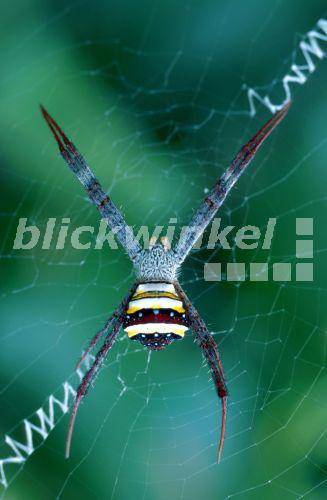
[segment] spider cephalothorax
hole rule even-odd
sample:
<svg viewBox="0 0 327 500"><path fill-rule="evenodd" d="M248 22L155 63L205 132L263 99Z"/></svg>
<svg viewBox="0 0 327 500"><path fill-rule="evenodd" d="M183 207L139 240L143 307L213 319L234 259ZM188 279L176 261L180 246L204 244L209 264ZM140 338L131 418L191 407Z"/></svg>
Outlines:
<svg viewBox="0 0 327 500"><path fill-rule="evenodd" d="M178 256L175 251L170 249L166 246L159 244L155 244L147 250L141 250L137 255L135 261L135 266L136 276L139 281L163 281L174 282L176 279L176 274L180 263L179 262Z"/></svg>
<svg viewBox="0 0 327 500"><path fill-rule="evenodd" d="M139 341L150 350L161 350L175 340L182 339L189 327L193 331L196 341L201 348L210 368L218 395L222 403L222 419L218 455L219 462L224 439L227 405L227 388L217 347L205 324L177 281L178 268L190 252L195 243L212 220L228 194L267 136L286 114L289 104L287 104L267 122L251 140L241 149L223 175L207 196L173 249L164 240L161 246L152 241L149 250L142 249L135 238L131 227L127 225L121 213L103 190L82 156L45 109L41 107L42 112L58 144L61 155L85 188L91 201L96 205L103 218L115 232L117 238L129 256L134 266L137 281L121 304L116 309L103 327L91 340L78 365L82 362L94 346L105 336L103 345L98 352L91 367L84 377L78 389L70 421L66 447L66 456L69 457L71 437L77 410L82 399L118 335L121 328L125 329L130 339Z"/></svg>

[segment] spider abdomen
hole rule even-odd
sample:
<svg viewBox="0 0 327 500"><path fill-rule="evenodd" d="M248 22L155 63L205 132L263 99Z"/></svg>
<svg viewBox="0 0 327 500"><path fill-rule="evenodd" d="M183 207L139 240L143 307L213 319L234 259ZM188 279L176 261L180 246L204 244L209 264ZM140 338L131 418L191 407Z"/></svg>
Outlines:
<svg viewBox="0 0 327 500"><path fill-rule="evenodd" d="M124 329L132 340L138 340L144 345L150 349L155 350L160 350L167 346L174 340L182 339L188 327L184 306L177 293L173 284L167 283L145 283L138 286L133 296L128 305L124 321Z"/></svg>

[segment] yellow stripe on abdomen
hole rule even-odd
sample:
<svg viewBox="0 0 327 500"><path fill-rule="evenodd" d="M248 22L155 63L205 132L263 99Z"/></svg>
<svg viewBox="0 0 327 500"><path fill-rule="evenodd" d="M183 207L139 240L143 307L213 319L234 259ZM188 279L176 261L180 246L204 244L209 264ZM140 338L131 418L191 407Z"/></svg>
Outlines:
<svg viewBox="0 0 327 500"><path fill-rule="evenodd" d="M164 297L156 297L154 298L146 298L135 300L130 301L127 312L127 314L133 314L133 313L143 309L171 309L181 313L185 312L182 301Z"/></svg>
<svg viewBox="0 0 327 500"><path fill-rule="evenodd" d="M142 298L149 298L164 297L171 298L175 300L179 300L177 295L173 293L167 292L153 291L149 291L147 292L137 293L132 297L131 301L138 300Z"/></svg>

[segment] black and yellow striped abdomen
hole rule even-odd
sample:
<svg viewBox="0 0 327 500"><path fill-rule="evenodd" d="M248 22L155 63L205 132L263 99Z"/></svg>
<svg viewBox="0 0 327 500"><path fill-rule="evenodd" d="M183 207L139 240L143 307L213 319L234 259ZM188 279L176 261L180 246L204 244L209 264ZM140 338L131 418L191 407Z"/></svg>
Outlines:
<svg viewBox="0 0 327 500"><path fill-rule="evenodd" d="M132 340L138 340L150 349L159 350L170 344L174 340L182 339L185 333L188 328L184 306L177 294L173 284L165 283L146 283L138 285L134 295L130 301L126 312L124 324L124 329Z"/></svg>

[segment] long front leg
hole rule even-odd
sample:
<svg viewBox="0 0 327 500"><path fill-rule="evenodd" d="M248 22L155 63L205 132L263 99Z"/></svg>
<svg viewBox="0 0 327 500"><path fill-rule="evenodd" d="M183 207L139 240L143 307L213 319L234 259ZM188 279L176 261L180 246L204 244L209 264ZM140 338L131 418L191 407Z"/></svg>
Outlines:
<svg viewBox="0 0 327 500"><path fill-rule="evenodd" d="M61 155L84 187L90 199L95 205L111 229L113 229L117 238L133 262L136 258L137 254L142 250L135 238L131 227L126 224L124 217L106 193L105 193L100 184L93 174L82 155L78 151L74 145L67 137L52 117L48 113L42 105L41 111L57 142Z"/></svg>
<svg viewBox="0 0 327 500"><path fill-rule="evenodd" d="M265 124L259 131L240 151L220 179L212 189L207 197L206 197L187 228L182 234L179 241L174 248L180 263L185 259L198 239L212 220L223 203L230 191L245 169L247 165L251 162L260 146L272 131L283 118L288 110L290 103L288 103Z"/></svg>
<svg viewBox="0 0 327 500"><path fill-rule="evenodd" d="M195 336L196 341L201 348L207 361L211 371L218 395L222 403L222 416L220 438L218 450L218 462L219 464L223 445L225 433L227 410L227 399L228 393L222 366L217 346L213 338L210 334L204 322L197 311L188 298L179 283L175 282L175 288L184 304L187 316L192 330Z"/></svg>

